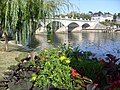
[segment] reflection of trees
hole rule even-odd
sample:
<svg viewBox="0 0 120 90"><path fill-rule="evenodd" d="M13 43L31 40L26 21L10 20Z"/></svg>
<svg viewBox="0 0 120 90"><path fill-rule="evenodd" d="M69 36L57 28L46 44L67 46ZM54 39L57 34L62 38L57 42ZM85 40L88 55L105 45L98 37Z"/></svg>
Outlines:
<svg viewBox="0 0 120 90"><path fill-rule="evenodd" d="M75 47L79 45L79 49L84 50L88 50L96 53L96 52L101 54L102 53L107 53L105 52L109 53L115 51L113 52L117 52L117 50L120 50L119 46L120 44L120 40L119 42L120 38L120 33L97 33L84 32L80 33L76 33L62 34L58 34L54 33L56 34L50 36L44 35L35 35L35 38L34 36L31 42L32 45L30 46L38 47L38 46L42 48L49 48L50 46L50 44L51 44L56 47L58 47L58 45L62 43L62 44L66 43L68 45L69 43ZM51 43L48 43L47 44L47 40L51 40Z"/></svg>
<svg viewBox="0 0 120 90"><path fill-rule="evenodd" d="M36 48L39 44L40 43L38 39L35 38L35 36L34 34L31 38L31 39L29 43L29 47L32 48Z"/></svg>
<svg viewBox="0 0 120 90"><path fill-rule="evenodd" d="M34 47L38 47L38 46L42 48L49 48L50 44L52 44L54 46L57 47L58 45L61 44L61 43L64 44L65 43L68 44L68 34L56 34L56 33L51 35L35 35L35 37L33 37L33 40L31 41L31 46L33 49ZM48 43L47 41L49 40L52 42ZM33 47L33 46L35 46ZM34 45L35 44L35 45Z"/></svg>
<svg viewBox="0 0 120 90"><path fill-rule="evenodd" d="M67 45L68 41L68 34L56 34L58 33L54 34L53 38L54 37L53 43L57 43L56 42L64 44L65 42Z"/></svg>
<svg viewBox="0 0 120 90"><path fill-rule="evenodd" d="M47 48L48 46L47 39L47 35L35 35L35 38L37 42L39 42L37 46L38 47ZM34 42L35 41L31 42L34 43Z"/></svg>
<svg viewBox="0 0 120 90"><path fill-rule="evenodd" d="M82 33L69 33L68 35L68 39L73 42L82 42Z"/></svg>

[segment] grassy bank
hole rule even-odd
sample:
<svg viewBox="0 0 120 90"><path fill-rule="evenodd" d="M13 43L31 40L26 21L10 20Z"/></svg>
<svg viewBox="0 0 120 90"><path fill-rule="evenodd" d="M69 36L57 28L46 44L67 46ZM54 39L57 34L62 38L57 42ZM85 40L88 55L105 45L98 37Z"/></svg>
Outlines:
<svg viewBox="0 0 120 90"><path fill-rule="evenodd" d="M5 72L10 65L12 65L17 64L17 60L16 62L15 57L18 57L22 52L23 54L23 50L22 47L15 45L9 44L9 48L8 52L5 52L4 49L4 42L0 42L0 79L1 81L3 76L3 72Z"/></svg>

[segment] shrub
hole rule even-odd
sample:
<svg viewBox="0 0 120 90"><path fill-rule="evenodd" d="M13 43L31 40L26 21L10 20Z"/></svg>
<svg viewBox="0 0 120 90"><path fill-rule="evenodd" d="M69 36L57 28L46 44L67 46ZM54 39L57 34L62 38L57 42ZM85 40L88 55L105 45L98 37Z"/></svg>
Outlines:
<svg viewBox="0 0 120 90"><path fill-rule="evenodd" d="M37 76L36 74L36 77L35 84L33 85L41 87L43 90L45 86L49 83L50 83L56 87L62 88L66 88L69 89L73 87L71 80L71 67L69 66L70 60L70 59L65 56L61 56L57 50L57 49L54 48L50 50L43 50L39 52L39 57L41 58L40 65L40 70L38 74Z"/></svg>

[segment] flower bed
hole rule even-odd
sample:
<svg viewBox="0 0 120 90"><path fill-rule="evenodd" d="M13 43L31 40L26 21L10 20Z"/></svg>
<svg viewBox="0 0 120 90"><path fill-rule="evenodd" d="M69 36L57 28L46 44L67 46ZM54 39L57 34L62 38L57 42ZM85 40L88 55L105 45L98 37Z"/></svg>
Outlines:
<svg viewBox="0 0 120 90"><path fill-rule="evenodd" d="M5 76L3 82L2 80L0 86L2 90L6 89L15 90L39 90L43 89L48 90L71 90L82 90L83 88L87 88L85 89L89 90L99 89L104 90L110 90L119 89L120 87L120 66L117 62L118 66L114 64L120 59L110 54L105 55L108 57L107 62L104 61L106 60L98 60L94 58L90 59L89 57L93 54L90 52L86 52L78 50L78 48L74 48L74 50L71 46L65 47L67 46L63 45L61 47L57 49L53 48L49 50L48 49L40 50L37 55L31 54L31 56L30 57L26 57L22 59L16 58L19 63L15 66L13 66L9 67L9 72L4 72Z"/></svg>

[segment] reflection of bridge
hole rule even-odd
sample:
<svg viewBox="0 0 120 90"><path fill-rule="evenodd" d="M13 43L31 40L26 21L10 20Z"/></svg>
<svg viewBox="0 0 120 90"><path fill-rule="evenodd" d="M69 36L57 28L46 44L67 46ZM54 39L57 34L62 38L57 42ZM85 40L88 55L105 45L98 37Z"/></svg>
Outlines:
<svg viewBox="0 0 120 90"><path fill-rule="evenodd" d="M42 32L47 32L47 27L51 26L53 28L51 29L55 31L54 32L66 33L71 32L79 32L84 29L96 29L96 28L95 28L98 23L99 25L99 22L97 21L81 20L75 19L67 19L63 18L65 19L61 18L63 19L57 18L53 18L55 19L45 19L45 22L40 22L39 27L36 31L36 34L38 34ZM100 26L102 27L98 27L97 29L105 29L107 28L104 26Z"/></svg>
<svg viewBox="0 0 120 90"><path fill-rule="evenodd" d="M112 30L115 32L119 32L120 30L120 28L117 28Z"/></svg>

